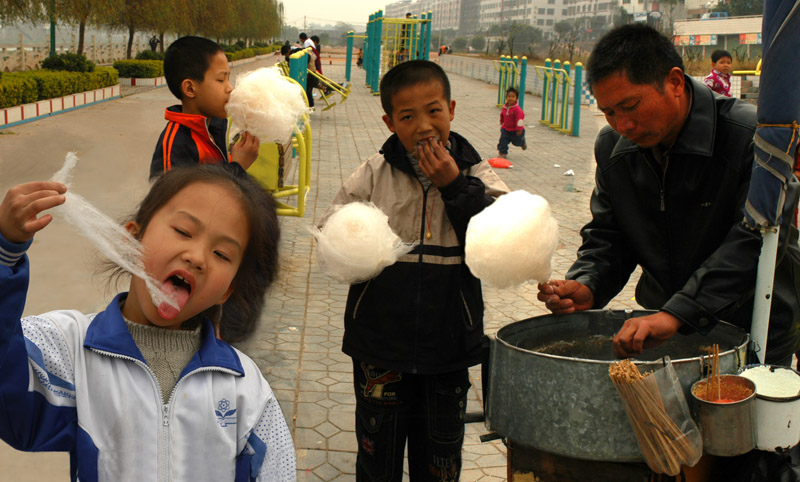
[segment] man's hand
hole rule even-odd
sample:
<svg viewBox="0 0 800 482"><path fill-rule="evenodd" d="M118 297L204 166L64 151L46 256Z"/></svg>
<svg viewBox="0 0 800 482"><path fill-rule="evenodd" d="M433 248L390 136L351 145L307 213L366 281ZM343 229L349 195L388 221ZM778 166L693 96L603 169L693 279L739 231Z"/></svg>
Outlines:
<svg viewBox="0 0 800 482"><path fill-rule="evenodd" d="M673 336L683 324L678 318L666 312L658 312L656 314L628 319L615 336L613 342L614 355L618 358L627 358L640 355L645 348L651 348L659 345Z"/></svg>
<svg viewBox="0 0 800 482"><path fill-rule="evenodd" d="M23 243L33 238L34 234L49 224L53 219L50 213L37 218L41 212L64 203L65 199L64 193L68 190L63 183L48 181L41 181L17 185L9 190L0 205L0 233L8 241L14 243Z"/></svg>
<svg viewBox="0 0 800 482"><path fill-rule="evenodd" d="M573 280L551 280L547 283L541 283L538 285L539 291L537 298L541 301L545 302L546 307L555 314L567 314L592 308L593 304L593 294L589 288L581 283Z"/></svg>
<svg viewBox="0 0 800 482"><path fill-rule="evenodd" d="M259 151L259 139L248 132L243 131L239 140L231 149L231 161L241 165L243 169L247 170L253 163L257 159Z"/></svg>
<svg viewBox="0 0 800 482"><path fill-rule="evenodd" d="M522 130L518 130L517 132L516 130L516 134L517 136L521 136L523 135L523 131Z"/></svg>
<svg viewBox="0 0 800 482"><path fill-rule="evenodd" d="M459 176L459 170L455 161L449 153L440 142L433 138L429 138L421 143L417 149L417 156L419 160L419 164L422 171L429 180L438 187L445 187L454 181Z"/></svg>

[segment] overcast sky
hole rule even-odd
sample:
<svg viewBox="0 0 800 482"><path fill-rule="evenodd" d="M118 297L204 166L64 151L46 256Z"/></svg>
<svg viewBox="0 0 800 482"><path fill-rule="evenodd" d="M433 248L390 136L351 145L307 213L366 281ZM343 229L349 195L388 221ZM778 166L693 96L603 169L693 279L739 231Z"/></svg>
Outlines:
<svg viewBox="0 0 800 482"><path fill-rule="evenodd" d="M306 26L312 23L323 24L334 24L338 21L362 26L366 24L370 15L383 8L394 0L283 0L285 23L302 29L305 15Z"/></svg>

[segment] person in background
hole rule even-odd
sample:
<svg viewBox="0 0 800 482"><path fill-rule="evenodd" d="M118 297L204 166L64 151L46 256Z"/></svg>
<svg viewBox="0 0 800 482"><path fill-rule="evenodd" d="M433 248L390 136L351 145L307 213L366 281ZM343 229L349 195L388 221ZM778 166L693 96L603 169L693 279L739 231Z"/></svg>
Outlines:
<svg viewBox="0 0 800 482"><path fill-rule="evenodd" d="M168 107L165 111L165 118L168 122L157 142L151 162L149 176L151 180L175 167L203 164L233 163L245 171L258 157L259 139L243 131L240 141L234 145L229 156L226 145L228 121L225 107L233 88L230 82L230 70L227 59L221 47L210 39L188 35L177 40L170 45L165 54L164 69L167 84L171 93L180 100L181 104Z"/></svg>
<svg viewBox="0 0 800 482"><path fill-rule="evenodd" d="M501 136L497 146L499 158L506 158L508 153L508 143L521 148L526 151L527 147L525 136L524 119L525 115L518 103L518 90L511 86L507 90L506 102L501 110L500 123Z"/></svg>
<svg viewBox="0 0 800 482"><path fill-rule="evenodd" d="M712 66L712 71L705 77L704 82L711 90L719 94L727 97L731 97L730 91L731 85L732 58L730 53L725 50L716 50L711 54Z"/></svg>

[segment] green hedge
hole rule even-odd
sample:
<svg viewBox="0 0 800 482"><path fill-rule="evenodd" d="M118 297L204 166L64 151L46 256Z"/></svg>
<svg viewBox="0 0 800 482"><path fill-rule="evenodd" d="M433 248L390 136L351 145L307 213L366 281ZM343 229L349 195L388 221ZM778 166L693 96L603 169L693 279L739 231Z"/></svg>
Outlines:
<svg viewBox="0 0 800 482"><path fill-rule="evenodd" d="M164 74L163 61L159 60L122 60L114 63L113 66L119 73L119 77L130 78L153 78L162 77Z"/></svg>
<svg viewBox="0 0 800 482"><path fill-rule="evenodd" d="M118 75L115 69L107 67L97 67L94 72L86 73L46 70L6 73L0 79L0 108L9 107L96 89L118 84Z"/></svg>
<svg viewBox="0 0 800 482"><path fill-rule="evenodd" d="M280 49L280 45L273 45L266 47L257 47L247 48L239 50L232 52L224 52L229 62L238 60L246 58L250 58L259 55L266 55L274 52Z"/></svg>

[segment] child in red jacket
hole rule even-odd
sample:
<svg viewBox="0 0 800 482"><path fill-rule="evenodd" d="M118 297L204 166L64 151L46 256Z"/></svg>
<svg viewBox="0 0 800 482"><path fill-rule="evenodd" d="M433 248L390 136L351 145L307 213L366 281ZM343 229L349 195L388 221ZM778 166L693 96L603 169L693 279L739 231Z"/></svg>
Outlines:
<svg viewBox="0 0 800 482"><path fill-rule="evenodd" d="M497 146L499 157L506 158L508 151L508 144L510 143L525 150L527 146L525 138L524 120L525 114L517 103L518 97L518 90L512 86L507 89L506 102L502 109L500 118L501 126L501 136Z"/></svg>

